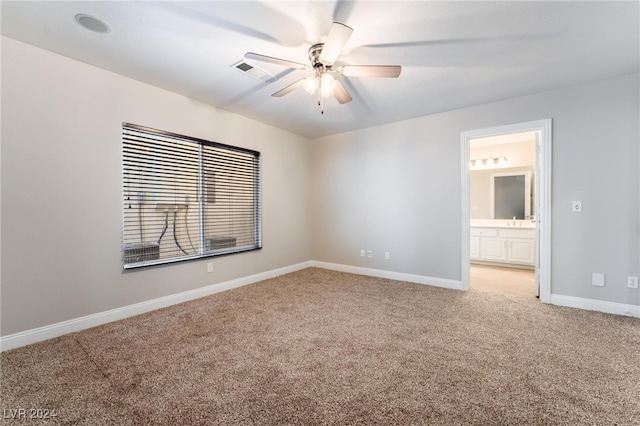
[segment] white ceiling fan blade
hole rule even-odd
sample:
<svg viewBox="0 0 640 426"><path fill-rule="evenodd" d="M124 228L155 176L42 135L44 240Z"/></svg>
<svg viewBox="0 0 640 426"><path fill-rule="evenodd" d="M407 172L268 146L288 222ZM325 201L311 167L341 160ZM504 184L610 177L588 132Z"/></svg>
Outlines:
<svg viewBox="0 0 640 426"><path fill-rule="evenodd" d="M340 82L341 81L336 80L333 92L336 98L340 104L344 104L349 102L353 99L344 87Z"/></svg>
<svg viewBox="0 0 640 426"><path fill-rule="evenodd" d="M357 77L372 77L393 78L397 78L401 72L401 66L395 65L346 65L341 68L341 72L344 76Z"/></svg>
<svg viewBox="0 0 640 426"><path fill-rule="evenodd" d="M287 94L300 87L302 87L302 84L304 79L300 79L295 82L276 92L271 95L273 97L281 97Z"/></svg>
<svg viewBox="0 0 640 426"><path fill-rule="evenodd" d="M324 64L330 65L334 63L340 54L343 48L353 31L353 29L343 24L337 22L333 22L326 40L322 49L322 52L319 58Z"/></svg>
<svg viewBox="0 0 640 426"><path fill-rule="evenodd" d="M247 59L261 61L297 69L306 69L310 66L303 64L299 63L282 59L259 54L251 52L247 52L244 56L246 60Z"/></svg>

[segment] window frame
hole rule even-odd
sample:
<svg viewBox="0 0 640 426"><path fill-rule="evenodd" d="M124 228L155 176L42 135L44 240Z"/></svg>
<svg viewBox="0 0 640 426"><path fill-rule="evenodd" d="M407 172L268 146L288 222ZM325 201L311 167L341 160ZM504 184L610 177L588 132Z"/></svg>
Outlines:
<svg viewBox="0 0 640 426"><path fill-rule="evenodd" d="M121 240L121 260L123 269L128 270L151 266L162 265L258 250L262 248L261 156L259 151L230 145L130 123L123 122L121 146L122 152L122 212L123 216ZM165 139L183 143L193 143L197 149L197 156L186 160L197 163L197 182L195 187L179 187L190 189L196 192L197 218L197 253L188 254L176 243L185 254L175 255L160 259L160 242L163 232L157 244L145 242L141 229L141 241L139 245L144 253L145 246L157 246L157 257L142 254L140 261L131 261L133 252L137 252L134 244L128 242L134 226L126 220L126 208L131 208L131 189L129 185L134 171L126 154L135 145L133 136L149 135L151 142L155 136L158 140ZM250 188L251 214L247 215L248 208L242 212L251 218L251 224L242 228L243 232L249 230L252 237L251 244L236 246L234 237L232 246L228 245L221 248L209 249L213 236L204 236L206 226L216 227L215 220L204 219L208 211L206 207L210 199L210 188L215 188L215 182L208 181L207 174L212 170L217 170L215 163L217 153L248 155L251 159L251 164L243 164L243 172L248 175L251 168L250 187L242 186L243 192ZM136 165L143 167L145 175L140 172L137 183L143 185L144 176L148 176L158 172L159 167L146 165L140 160ZM175 162L178 157L167 160L169 150L165 147L158 150L165 157L159 166L166 166L171 161ZM167 190L161 189L154 194L159 197L168 194ZM231 181L231 173L227 169L224 177ZM174 216L173 231L175 240L176 219ZM235 206L228 195L229 208ZM240 164L239 156L232 165ZM140 199L139 210L145 204ZM186 213L184 226L188 228ZM161 202L156 201L156 210ZM175 211L179 211L176 203ZM244 197L243 202L250 198Z"/></svg>

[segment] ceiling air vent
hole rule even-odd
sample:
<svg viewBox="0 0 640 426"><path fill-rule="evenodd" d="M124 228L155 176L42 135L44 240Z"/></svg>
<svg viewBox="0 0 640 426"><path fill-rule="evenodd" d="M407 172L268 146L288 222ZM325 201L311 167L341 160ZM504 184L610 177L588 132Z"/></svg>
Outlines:
<svg viewBox="0 0 640 426"><path fill-rule="evenodd" d="M242 60L232 65L232 67L246 75L250 76L258 80L265 82L272 82L276 80L275 76L262 69L261 69Z"/></svg>

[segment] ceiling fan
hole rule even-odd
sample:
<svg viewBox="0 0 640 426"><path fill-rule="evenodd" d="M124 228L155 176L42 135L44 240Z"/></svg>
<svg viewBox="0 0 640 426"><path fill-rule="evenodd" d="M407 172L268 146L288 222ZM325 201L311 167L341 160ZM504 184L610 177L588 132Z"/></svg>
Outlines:
<svg viewBox="0 0 640 426"><path fill-rule="evenodd" d="M310 66L305 64L249 52L243 56L247 59L261 61L301 70L313 69L314 74L300 79L286 87L272 94L273 97L281 97L300 87L304 88L310 94L318 91L318 103L322 114L324 113L323 98L333 94L341 105L351 101L352 97L336 77L340 76L355 77L373 77L396 78L401 74L401 66L397 65L336 65L335 62L354 29L338 22L333 22L325 42L312 45L309 49Z"/></svg>

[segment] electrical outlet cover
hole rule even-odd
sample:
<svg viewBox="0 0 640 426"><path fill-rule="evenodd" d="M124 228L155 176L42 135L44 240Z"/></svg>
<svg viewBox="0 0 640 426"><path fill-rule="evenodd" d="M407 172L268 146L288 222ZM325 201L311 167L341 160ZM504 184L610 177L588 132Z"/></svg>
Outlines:
<svg viewBox="0 0 640 426"><path fill-rule="evenodd" d="M635 277L629 276L627 286L630 288L638 288L639 286L638 277Z"/></svg>
<svg viewBox="0 0 640 426"><path fill-rule="evenodd" d="M605 274L599 273L593 273L592 276L592 285L595 286L604 287L605 285Z"/></svg>

